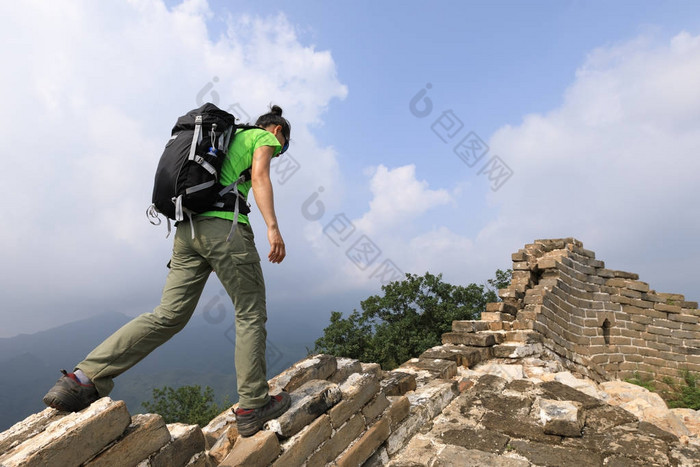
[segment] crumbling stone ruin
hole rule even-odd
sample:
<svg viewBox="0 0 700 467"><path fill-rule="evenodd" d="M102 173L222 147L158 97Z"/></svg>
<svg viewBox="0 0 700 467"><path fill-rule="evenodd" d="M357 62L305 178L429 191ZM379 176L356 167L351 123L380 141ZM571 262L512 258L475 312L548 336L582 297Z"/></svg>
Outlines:
<svg viewBox="0 0 700 467"><path fill-rule="evenodd" d="M479 321L454 321L442 344L390 371L383 371L378 365L318 354L297 363L270 381L272 392L283 389L292 393L292 408L249 439L238 436L232 411L226 410L203 428L180 424L166 425L158 414L129 415L124 402L103 398L81 412L68 414L49 409L33 415L0 434L0 466L8 466L252 466L506 466L687 466L700 465L700 413L690 409L669 409L657 394L620 380L634 375L678 378L680 369L700 373L700 312L696 303L686 301L682 295L657 293L634 274L610 270L576 239L537 240L512 255L514 272L510 286L498 292L503 301L488 304Z"/></svg>

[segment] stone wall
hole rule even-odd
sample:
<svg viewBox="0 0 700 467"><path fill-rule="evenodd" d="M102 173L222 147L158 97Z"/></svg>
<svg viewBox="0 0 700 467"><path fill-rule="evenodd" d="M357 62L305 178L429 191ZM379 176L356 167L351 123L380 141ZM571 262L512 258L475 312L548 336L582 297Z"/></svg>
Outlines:
<svg viewBox="0 0 700 467"><path fill-rule="evenodd" d="M637 374L641 377L660 380L665 377L679 380L682 369L700 373L700 313L697 302L686 301L683 295L656 292L636 274L608 269L602 261L596 260L593 252L585 249L579 240L568 239L538 240L513 254L513 278L509 287L500 291L502 303L490 304L483 318L502 321L507 329L533 329L543 336L544 346L574 364L579 371L599 381L628 378Z"/></svg>
<svg viewBox="0 0 700 467"><path fill-rule="evenodd" d="M319 354L305 358L269 381L272 394L285 389L292 398L291 409L250 438L239 437L231 407L203 427L165 423L158 414L130 415L124 403L103 397L82 412L68 414L50 408L29 417L0 434L0 467L59 465L164 467L251 466L333 466L500 465L517 466L554 465L562 459L569 465L700 465L700 412L666 408L659 396L625 382L597 383L638 374L647 377L677 376L683 368L700 373L700 329L697 303L685 301L681 295L655 293L634 274L610 270L576 239L538 240L513 254L513 279L508 288L498 291L503 301L488 304L479 321L454 321L440 344L391 371L383 371L377 364Z"/></svg>

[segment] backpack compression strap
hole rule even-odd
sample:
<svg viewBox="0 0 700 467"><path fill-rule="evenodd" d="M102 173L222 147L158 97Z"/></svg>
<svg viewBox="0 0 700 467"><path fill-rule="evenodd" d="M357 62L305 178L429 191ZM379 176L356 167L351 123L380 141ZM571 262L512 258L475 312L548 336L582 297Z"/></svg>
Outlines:
<svg viewBox="0 0 700 467"><path fill-rule="evenodd" d="M227 243L231 239L237 227L238 223L238 218L240 210L240 204L241 196L239 193L237 188L239 183L246 181L246 174L244 171L239 177L236 181L226 187L219 192L219 197L223 197L226 193L234 192L236 196L234 211L234 216L231 229L229 234L227 237ZM214 206L220 208L224 206L224 202L217 202Z"/></svg>

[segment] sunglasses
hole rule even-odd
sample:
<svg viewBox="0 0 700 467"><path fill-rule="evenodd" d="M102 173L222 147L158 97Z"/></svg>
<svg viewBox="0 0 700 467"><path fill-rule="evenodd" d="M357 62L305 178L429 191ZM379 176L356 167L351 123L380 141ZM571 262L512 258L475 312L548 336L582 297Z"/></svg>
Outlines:
<svg viewBox="0 0 700 467"><path fill-rule="evenodd" d="M288 149L289 147L289 141L285 136L285 142L279 154L280 155L284 154Z"/></svg>

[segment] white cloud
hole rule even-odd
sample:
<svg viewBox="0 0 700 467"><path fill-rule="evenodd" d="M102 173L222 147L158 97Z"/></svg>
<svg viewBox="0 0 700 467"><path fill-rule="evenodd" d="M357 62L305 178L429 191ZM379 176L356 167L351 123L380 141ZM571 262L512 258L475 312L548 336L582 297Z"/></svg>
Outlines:
<svg viewBox="0 0 700 467"><path fill-rule="evenodd" d="M331 99L344 97L348 91L338 80L331 53L301 44L285 15L269 17L242 17L214 18L206 0L189 0L170 10L159 0L94 1L4 2L0 7L0 39L4 42L3 62L13 65L0 78L0 99L5 110L0 116L0 136L15 143L3 150L3 161L13 169L0 172L0 195L11 202L0 228L3 294L3 332L10 333L46 327L102 310L150 311L162 288L171 240L164 240L165 228L153 229L144 216L150 200L153 176L163 146L177 117L198 105L197 98L214 101L223 108L236 104L254 119L272 103L281 105L292 124L292 155L302 168L286 184L278 185L277 207L283 220L297 213L310 187L322 180L329 186L340 186L334 150L318 146L307 127L318 122ZM285 238L290 245L301 241L301 235L288 228ZM263 229L258 242L262 254L268 248ZM215 31L216 21L225 21L221 34ZM314 164L307 163L307 154L314 155Z"/></svg>
<svg viewBox="0 0 700 467"><path fill-rule="evenodd" d="M428 188L428 182L416 179L416 166L412 164L392 169L380 165L375 169L370 182L370 190L373 196L370 202L370 210L355 222L358 227L369 234L386 230L393 230L400 229L402 224L406 224L414 221L431 208L448 203L452 201L450 194L444 189L432 190Z"/></svg>

